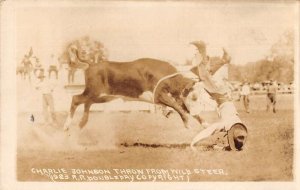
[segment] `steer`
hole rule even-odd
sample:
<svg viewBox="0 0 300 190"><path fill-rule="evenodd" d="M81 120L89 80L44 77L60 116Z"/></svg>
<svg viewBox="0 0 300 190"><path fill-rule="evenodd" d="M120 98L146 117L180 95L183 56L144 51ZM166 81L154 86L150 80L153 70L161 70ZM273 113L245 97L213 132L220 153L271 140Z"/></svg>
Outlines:
<svg viewBox="0 0 300 190"><path fill-rule="evenodd" d="M94 103L105 103L120 98L130 101L143 101L167 106L173 108L181 117L186 128L189 128L196 125L200 126L203 120L199 117L194 118L189 114L189 110L184 103L185 98L193 88L195 81L180 74L174 66L167 62L155 59L143 58L130 62L121 62L105 61L95 64L89 64L85 71L85 89L82 94L73 96L69 115L63 129L68 129L78 105L84 104L84 114L79 124L80 129L84 127L88 120L90 106ZM196 118L198 122L194 122Z"/></svg>

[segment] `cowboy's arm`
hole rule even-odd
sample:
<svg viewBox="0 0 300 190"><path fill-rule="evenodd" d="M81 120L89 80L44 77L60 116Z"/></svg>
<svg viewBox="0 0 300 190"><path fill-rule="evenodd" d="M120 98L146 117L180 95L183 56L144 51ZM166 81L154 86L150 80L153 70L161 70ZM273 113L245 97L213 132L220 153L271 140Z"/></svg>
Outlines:
<svg viewBox="0 0 300 190"><path fill-rule="evenodd" d="M221 129L223 126L221 122L218 122L213 124L207 128L203 130L194 137L191 143L191 146L193 146L198 142L210 136L217 130Z"/></svg>
<svg viewBox="0 0 300 190"><path fill-rule="evenodd" d="M202 63L198 65L198 70L199 78L200 78L204 85L206 90L211 93L215 93L219 90L218 89L215 83L212 79L212 77L208 71L205 67L206 66Z"/></svg>

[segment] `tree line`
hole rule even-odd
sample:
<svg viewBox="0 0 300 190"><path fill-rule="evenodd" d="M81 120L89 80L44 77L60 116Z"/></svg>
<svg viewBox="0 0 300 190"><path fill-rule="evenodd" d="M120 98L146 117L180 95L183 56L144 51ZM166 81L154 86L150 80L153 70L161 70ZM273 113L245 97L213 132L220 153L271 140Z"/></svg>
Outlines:
<svg viewBox="0 0 300 190"><path fill-rule="evenodd" d="M289 83L294 80L294 32L290 30L285 32L277 42L271 46L269 55L262 59L255 62L248 63L244 65L233 65L235 64L230 65L229 72L230 80L241 81L247 81L252 83L255 82L260 82L270 80L275 80L279 82Z"/></svg>

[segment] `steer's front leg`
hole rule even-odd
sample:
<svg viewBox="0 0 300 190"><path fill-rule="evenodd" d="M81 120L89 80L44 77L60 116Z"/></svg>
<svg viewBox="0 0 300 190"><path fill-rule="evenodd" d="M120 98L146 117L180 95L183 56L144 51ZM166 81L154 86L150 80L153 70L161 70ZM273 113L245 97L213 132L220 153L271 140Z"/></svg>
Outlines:
<svg viewBox="0 0 300 190"><path fill-rule="evenodd" d="M159 102L163 104L173 108L181 117L183 121L186 128L197 127L201 124L195 119L186 111L184 107L179 104L172 96L168 95L168 93L164 92L162 92L158 98Z"/></svg>
<svg viewBox="0 0 300 190"><path fill-rule="evenodd" d="M82 94L78 95L73 96L71 106L70 111L68 115L67 119L64 125L64 130L66 131L68 130L71 123L72 123L73 117L77 107L81 104L86 102L88 99L89 98L85 95Z"/></svg>
<svg viewBox="0 0 300 190"><path fill-rule="evenodd" d="M79 122L79 127L82 129L86 124L88 120L89 115L90 107L92 104L92 103L93 102L89 101L85 103L84 106L84 114L82 118L81 119L80 124Z"/></svg>

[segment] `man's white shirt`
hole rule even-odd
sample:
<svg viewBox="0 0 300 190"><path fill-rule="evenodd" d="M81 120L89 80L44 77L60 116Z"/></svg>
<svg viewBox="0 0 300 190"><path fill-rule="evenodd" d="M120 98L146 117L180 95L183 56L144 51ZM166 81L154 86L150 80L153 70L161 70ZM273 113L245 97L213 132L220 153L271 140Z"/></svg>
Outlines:
<svg viewBox="0 0 300 190"><path fill-rule="evenodd" d="M37 91L38 89L41 93L42 94L51 94L53 91L55 87L55 86L54 82L52 82L48 80L43 79L45 80L43 81L39 81L36 85Z"/></svg>

